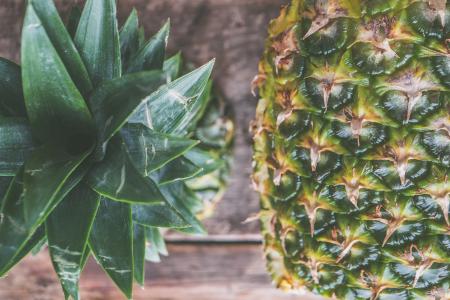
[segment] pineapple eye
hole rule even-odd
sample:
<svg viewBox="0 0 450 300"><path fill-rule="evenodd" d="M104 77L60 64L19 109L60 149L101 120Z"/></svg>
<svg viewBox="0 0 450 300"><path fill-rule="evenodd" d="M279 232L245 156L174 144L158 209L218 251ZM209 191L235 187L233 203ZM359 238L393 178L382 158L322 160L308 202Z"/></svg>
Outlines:
<svg viewBox="0 0 450 300"><path fill-rule="evenodd" d="M344 18L339 18L332 21L327 25L310 36L305 39L302 35L299 39L302 48L312 55L317 56L325 55L326 56L330 55L344 48L346 44L350 34L352 22L348 19ZM302 25L304 29L303 35L312 27L312 23L305 20Z"/></svg>
<svg viewBox="0 0 450 300"><path fill-rule="evenodd" d="M432 1L419 1L410 5L407 10L408 20L411 26L419 33L423 36L427 38L436 38L438 39L449 38L450 28L450 14L448 5L442 10L439 8L434 8L429 5ZM439 1L434 1L436 3Z"/></svg>

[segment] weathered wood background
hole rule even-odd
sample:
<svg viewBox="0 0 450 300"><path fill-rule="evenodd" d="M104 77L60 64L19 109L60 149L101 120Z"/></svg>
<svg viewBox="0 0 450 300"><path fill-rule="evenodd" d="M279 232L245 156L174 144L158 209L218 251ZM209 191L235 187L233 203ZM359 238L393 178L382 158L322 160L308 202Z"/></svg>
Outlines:
<svg viewBox="0 0 450 300"><path fill-rule="evenodd" d="M122 22L135 6L148 35L156 32L166 19L170 18L173 26L169 47L172 52L181 50L189 60L199 65L216 56L217 60L214 76L216 84L234 108L237 127L234 168L230 187L214 218L206 221L212 239L218 236L232 241L225 244L205 242L199 243L186 241L170 244L169 249L171 255L160 264L149 264L147 268L147 283L144 289L136 288L135 299L156 300L252 300L312 299L305 296L284 295L273 288L265 271L260 245L256 242L248 243L258 239L258 223L243 225L242 221L259 210L257 197L250 187L251 159L251 139L247 129L253 117L256 101L250 94L250 83L257 70L257 63L263 49L267 25L278 13L280 7L287 0L118 0L118 11ZM64 299L48 259L48 253L44 252L35 257L30 257L22 263L5 279L0 280L0 300L43 300ZM20 33L25 0L0 0L0 55L19 62ZM113 300L123 298L92 260L85 271L81 284L83 299L90 300L104 299ZM64 18L73 3L82 1L56 0Z"/></svg>

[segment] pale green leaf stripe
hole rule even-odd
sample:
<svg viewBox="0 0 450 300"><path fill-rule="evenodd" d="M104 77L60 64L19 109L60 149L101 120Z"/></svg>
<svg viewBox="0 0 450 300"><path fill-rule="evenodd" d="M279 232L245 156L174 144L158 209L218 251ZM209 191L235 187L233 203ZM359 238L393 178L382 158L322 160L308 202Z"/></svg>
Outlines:
<svg viewBox="0 0 450 300"><path fill-rule="evenodd" d="M16 64L10 61L0 57L0 116L11 117L26 117L26 111L25 107L23 94L22 90L21 71L20 67Z"/></svg>
<svg viewBox="0 0 450 300"><path fill-rule="evenodd" d="M79 299L78 284L82 266L83 255L86 248L91 227L98 208L100 196L84 183L81 183L70 192L50 215L45 222L48 241L49 249L53 265L62 285L66 298L71 297L74 299Z"/></svg>
<svg viewBox="0 0 450 300"><path fill-rule="evenodd" d="M129 67L127 69L127 73L133 73L143 71L148 71L158 69L162 69L164 62L166 48L170 31L170 21L167 21L165 25L161 28L159 32L148 41L138 52L131 60Z"/></svg>
<svg viewBox="0 0 450 300"><path fill-rule="evenodd" d="M93 166L87 178L88 184L97 192L102 195L117 201L133 203L152 204L159 204L165 201L155 183L151 179L143 177L134 167L130 161L123 140L117 136L110 141L106 155L103 161Z"/></svg>
<svg viewBox="0 0 450 300"><path fill-rule="evenodd" d="M102 197L100 204L91 232L89 242L90 247L96 259L105 271L129 300L132 296L133 272L133 231L131 213L131 205L114 201Z"/></svg>
<svg viewBox="0 0 450 300"><path fill-rule="evenodd" d="M0 118L0 176L14 176L18 170L24 163L26 159L34 148L35 146L32 139L31 130L25 119L11 118Z"/></svg>
<svg viewBox="0 0 450 300"><path fill-rule="evenodd" d="M101 83L121 76L121 62L120 45L118 27L116 16L116 0L88 0L85 5L80 20L75 37L75 43L87 68L91 79L95 88Z"/></svg>
<svg viewBox="0 0 450 300"><path fill-rule="evenodd" d="M50 40L32 5L28 5L22 35L22 76L26 108L34 136L44 143L62 144L66 146L76 143L87 143L88 137L92 131L93 122L88 108L82 96L73 82L62 61Z"/></svg>
<svg viewBox="0 0 450 300"><path fill-rule="evenodd" d="M172 136L156 132L140 124L126 124L121 131L121 135L126 145L126 149L131 161L136 169L144 176L162 167L185 153L197 145L197 141L192 140L185 138Z"/></svg>
<svg viewBox="0 0 450 300"><path fill-rule="evenodd" d="M195 112L194 108L198 105L197 101L201 98L202 93L207 85L214 64L214 60L207 64L180 78L163 86L149 97L137 110L129 120L132 123L140 123L156 131L164 133L173 133L185 131L185 120L191 120L192 116Z"/></svg>
<svg viewBox="0 0 450 300"><path fill-rule="evenodd" d="M43 27L55 49L60 57L75 84L81 93L86 96L92 91L92 85L86 68L77 49L63 23L52 0L28 0L28 5L33 7L35 12L39 19L39 24ZM51 73L46 76L54 76Z"/></svg>
<svg viewBox="0 0 450 300"><path fill-rule="evenodd" d="M139 48L139 28L138 17L136 9L133 9L119 33L120 39L121 53L122 69L125 71L128 66L131 59L137 52Z"/></svg>

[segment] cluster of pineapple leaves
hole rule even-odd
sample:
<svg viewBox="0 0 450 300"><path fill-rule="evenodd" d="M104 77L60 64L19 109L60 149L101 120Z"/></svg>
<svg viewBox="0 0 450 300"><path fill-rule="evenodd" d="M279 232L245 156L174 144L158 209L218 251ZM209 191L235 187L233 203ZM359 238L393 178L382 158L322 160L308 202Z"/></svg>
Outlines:
<svg viewBox="0 0 450 300"><path fill-rule="evenodd" d="M21 66L0 58L0 276L5 274L27 254L47 241L53 265L61 282L66 298L79 299L78 284L80 274L90 254L94 255L100 265L127 297L131 299L133 280L143 285L146 243L150 243L159 252L165 251L159 228L172 228L185 233L205 233L203 227L187 204L195 198L184 181L217 169L221 165L198 146L198 141L193 140L191 131L204 112L210 98L210 76L213 66L211 62L181 77L181 58L178 54L166 60L166 48L170 26L168 22L150 41L145 41L143 29L139 27L137 14L134 10L120 31L117 25L115 0L87 0L83 11L74 9L67 27L63 23L52 0L28 0L22 35Z"/></svg>

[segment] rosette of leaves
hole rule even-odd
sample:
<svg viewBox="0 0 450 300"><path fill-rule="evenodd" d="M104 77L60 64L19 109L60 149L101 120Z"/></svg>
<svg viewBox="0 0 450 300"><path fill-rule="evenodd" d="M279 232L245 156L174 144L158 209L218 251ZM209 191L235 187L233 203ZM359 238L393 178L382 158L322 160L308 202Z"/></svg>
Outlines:
<svg viewBox="0 0 450 300"><path fill-rule="evenodd" d="M78 280L88 257L92 254L105 271L127 298L131 298L133 281L143 284L146 243L159 228L171 228L187 233L201 234L206 232L192 209L194 201L187 197L196 193L187 186L186 181L216 170L215 158L203 149L192 128L207 110L213 61L180 77L181 59L179 55L166 59L166 49L170 24L165 24L159 32L148 41L144 39L143 29L139 29L136 10L134 10L120 31L116 17L116 4L114 0L87 0L83 11L74 10L67 28L63 23L52 0L28 0L22 35L21 56L21 67L5 59L0 61L0 276L4 275L32 250L47 242L54 269L59 277L66 298L79 299Z"/></svg>

